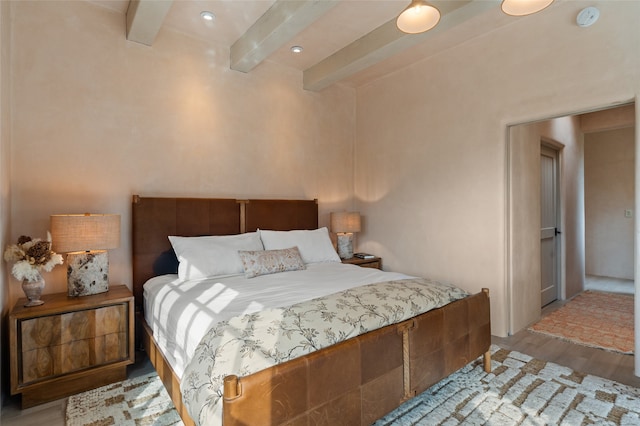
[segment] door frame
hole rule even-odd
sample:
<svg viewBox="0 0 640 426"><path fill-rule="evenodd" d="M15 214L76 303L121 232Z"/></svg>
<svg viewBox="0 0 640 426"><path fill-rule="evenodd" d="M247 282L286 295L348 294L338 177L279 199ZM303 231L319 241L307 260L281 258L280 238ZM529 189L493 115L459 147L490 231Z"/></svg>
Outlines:
<svg viewBox="0 0 640 426"><path fill-rule="evenodd" d="M547 137L541 137L540 143L541 153L544 148L554 152L556 161L555 170L556 175L555 184L556 212L556 225L560 233L556 235L556 245L555 243L556 255L555 259L556 265L556 271L555 269L557 287L556 290L556 300L566 300L566 290L565 286L566 282L565 244L564 233L562 232L564 228L564 203L563 166L563 156L564 144Z"/></svg>

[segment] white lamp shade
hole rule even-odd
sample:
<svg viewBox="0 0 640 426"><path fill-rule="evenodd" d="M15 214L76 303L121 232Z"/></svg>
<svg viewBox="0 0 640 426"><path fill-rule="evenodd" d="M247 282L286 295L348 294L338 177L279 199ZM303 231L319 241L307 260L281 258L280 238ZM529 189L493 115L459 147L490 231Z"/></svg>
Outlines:
<svg viewBox="0 0 640 426"><path fill-rule="evenodd" d="M531 14L538 12L542 10L551 4L555 0L503 0L501 7L503 12L509 15L516 16L523 16Z"/></svg>
<svg viewBox="0 0 640 426"><path fill-rule="evenodd" d="M361 228L361 220L359 212L336 212L330 214L331 230L336 233L349 233L360 232Z"/></svg>
<svg viewBox="0 0 640 426"><path fill-rule="evenodd" d="M429 30L436 26L440 19L440 13L438 9L428 3L424 0L412 0L411 4L399 15L396 21L397 27L403 32L411 34L421 33Z"/></svg>
<svg viewBox="0 0 640 426"><path fill-rule="evenodd" d="M65 214L63 215L52 215L50 221L52 240L52 249L57 252L64 253L95 250L105 250L119 247L120 243L120 216L113 214Z"/></svg>

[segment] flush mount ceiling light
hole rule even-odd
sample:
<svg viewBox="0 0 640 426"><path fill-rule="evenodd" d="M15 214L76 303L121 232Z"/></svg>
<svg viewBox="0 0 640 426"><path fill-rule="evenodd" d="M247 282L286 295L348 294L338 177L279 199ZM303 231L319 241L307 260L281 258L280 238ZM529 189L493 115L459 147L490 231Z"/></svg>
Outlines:
<svg viewBox="0 0 640 426"><path fill-rule="evenodd" d="M398 29L405 33L414 34L425 32L436 26L440 19L440 13L438 9L424 0L412 0L410 5L399 15L396 21Z"/></svg>
<svg viewBox="0 0 640 426"><path fill-rule="evenodd" d="M508 15L517 16L523 16L539 12L551 4L555 0L503 0L501 7L503 12Z"/></svg>
<svg viewBox="0 0 640 426"><path fill-rule="evenodd" d="M212 12L208 11L202 11L200 14L202 19L209 22L214 20L215 19L215 15Z"/></svg>
<svg viewBox="0 0 640 426"><path fill-rule="evenodd" d="M303 51L303 47L301 46L295 45L290 48L291 52L295 53L296 54L301 53Z"/></svg>

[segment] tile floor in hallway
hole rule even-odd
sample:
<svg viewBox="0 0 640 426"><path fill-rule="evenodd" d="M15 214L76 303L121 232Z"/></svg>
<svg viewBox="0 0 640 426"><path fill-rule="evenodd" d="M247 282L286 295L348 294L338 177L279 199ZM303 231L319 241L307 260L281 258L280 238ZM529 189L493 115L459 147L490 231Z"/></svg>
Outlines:
<svg viewBox="0 0 640 426"><path fill-rule="evenodd" d="M616 293L633 294L635 293L635 284L633 280L605 277L590 275L585 276L585 290L589 290L604 291Z"/></svg>

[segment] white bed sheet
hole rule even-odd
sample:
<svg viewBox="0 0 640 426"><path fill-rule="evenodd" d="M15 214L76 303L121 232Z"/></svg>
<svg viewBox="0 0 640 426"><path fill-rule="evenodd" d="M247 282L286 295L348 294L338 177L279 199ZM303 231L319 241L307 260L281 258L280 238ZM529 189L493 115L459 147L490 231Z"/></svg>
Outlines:
<svg viewBox="0 0 640 426"><path fill-rule="evenodd" d="M219 322L236 316L259 311L265 308L281 307L323 296L354 287L371 283L403 279L412 277L402 274L335 262L307 264L307 270L286 272L260 276L248 279L241 275L237 275L181 282L176 275L165 275L152 278L144 286L144 304L145 320L152 330L157 343L178 377L181 377L199 342L210 327Z"/></svg>

